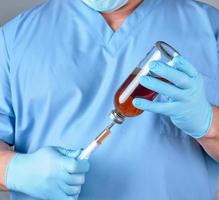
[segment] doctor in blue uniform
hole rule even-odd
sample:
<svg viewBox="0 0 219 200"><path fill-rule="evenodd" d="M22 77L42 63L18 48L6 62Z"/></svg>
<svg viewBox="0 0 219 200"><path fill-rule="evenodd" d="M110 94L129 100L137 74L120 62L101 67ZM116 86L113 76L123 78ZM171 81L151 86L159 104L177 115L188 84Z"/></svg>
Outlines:
<svg viewBox="0 0 219 200"><path fill-rule="evenodd" d="M214 200L219 174L219 94L219 11L211 6L190 0L50 0L21 14L0 29L0 160L2 164L0 171L1 189L10 190L12 200L136 200ZM174 58L174 68L159 62L153 62L150 66L151 71L171 81L174 86L146 76L140 79L142 85L159 93L158 101L151 102L137 97L133 102L134 106L145 111L141 116L126 120L124 124L115 128L112 137L87 161L76 160L81 148L86 147L108 122L108 114L113 108L114 94L125 79L158 40L163 40L176 48L183 55ZM15 146L13 151L8 147Z"/></svg>

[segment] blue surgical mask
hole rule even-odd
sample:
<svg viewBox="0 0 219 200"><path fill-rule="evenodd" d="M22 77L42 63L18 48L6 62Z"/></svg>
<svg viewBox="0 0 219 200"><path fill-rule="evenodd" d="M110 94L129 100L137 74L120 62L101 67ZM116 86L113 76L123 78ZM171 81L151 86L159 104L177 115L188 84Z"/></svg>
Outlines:
<svg viewBox="0 0 219 200"><path fill-rule="evenodd" d="M97 11L104 12L109 12L114 11L120 8L125 5L128 1L129 0L82 0L86 5L93 9Z"/></svg>

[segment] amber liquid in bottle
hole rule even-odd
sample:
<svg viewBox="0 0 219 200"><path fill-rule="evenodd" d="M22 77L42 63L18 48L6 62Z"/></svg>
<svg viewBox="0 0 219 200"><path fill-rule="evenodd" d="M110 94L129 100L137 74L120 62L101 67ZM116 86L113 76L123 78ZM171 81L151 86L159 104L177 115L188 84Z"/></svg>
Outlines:
<svg viewBox="0 0 219 200"><path fill-rule="evenodd" d="M132 102L134 98L142 98L153 101L157 95L157 93L151 90L146 88L139 84L137 87L124 103L120 103L119 99L122 94L124 91L129 85L141 70L142 69L137 67L129 76L119 89L116 94L114 100L115 107L118 112L125 117L132 117L140 115L142 112L143 114L143 110L138 109L133 106Z"/></svg>

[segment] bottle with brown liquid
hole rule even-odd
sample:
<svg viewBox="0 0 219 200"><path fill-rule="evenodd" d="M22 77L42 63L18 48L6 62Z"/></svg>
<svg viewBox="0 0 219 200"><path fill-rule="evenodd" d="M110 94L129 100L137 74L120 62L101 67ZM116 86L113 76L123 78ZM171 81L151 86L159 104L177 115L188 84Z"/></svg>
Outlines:
<svg viewBox="0 0 219 200"><path fill-rule="evenodd" d="M170 65L173 65L172 59L176 56L180 54L172 47L166 43L160 41L155 44L153 48L145 57L128 77L118 90L115 95L114 102L115 108L110 115L112 122L96 137L94 141L89 144L82 152L78 159L84 160L89 158L94 151L107 139L111 133L111 128L116 124L122 124L126 117L134 117L139 115L144 112L134 107L132 103L133 99L137 97L142 98L153 101L158 94L155 92L144 87L140 85L139 78L146 75L154 77L167 82L164 78L160 77L155 74L151 73L149 67L150 62L155 61L161 61Z"/></svg>
<svg viewBox="0 0 219 200"><path fill-rule="evenodd" d="M150 62L155 61L160 61L169 64L170 66L173 65L172 59L176 56L180 54L172 47L164 42L160 41L155 44L153 48L145 57L133 71L128 77L118 90L115 95L114 102L115 108L110 115L113 122L120 124L124 121L125 117L134 117L139 115L143 113L143 110L138 109L133 106L132 102L134 98L142 98L153 101L158 94L157 93L142 86L139 81L140 77L145 75L154 77L159 79L163 81L168 81L160 77L155 74L151 73L149 67Z"/></svg>

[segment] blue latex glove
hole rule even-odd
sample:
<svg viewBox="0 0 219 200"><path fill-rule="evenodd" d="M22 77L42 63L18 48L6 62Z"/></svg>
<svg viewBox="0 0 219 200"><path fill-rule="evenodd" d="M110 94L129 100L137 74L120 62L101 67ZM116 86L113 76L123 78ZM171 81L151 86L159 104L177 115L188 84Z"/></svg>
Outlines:
<svg viewBox="0 0 219 200"><path fill-rule="evenodd" d="M143 86L147 88L157 92L163 95L168 96L170 101L166 102L154 102L139 98L134 99L133 103L135 107L140 109L162 114L169 116L173 124L185 132L189 135L195 138L200 138L206 134L211 124L213 114L212 107L207 100L204 88L203 78L191 64L181 56L174 57L174 68L164 63L155 61L150 64L150 70L156 74L170 81L173 85L162 81L152 77L148 76L141 77L140 82Z"/></svg>
<svg viewBox="0 0 219 200"><path fill-rule="evenodd" d="M12 159L8 167L6 179L6 185L10 191L11 190L21 192L33 197L44 200L77 200L81 187L85 180L85 174L89 169L89 165L88 161L79 161L75 159L80 153L80 151L73 151L55 147L47 147L43 148L32 154L16 154Z"/></svg>

